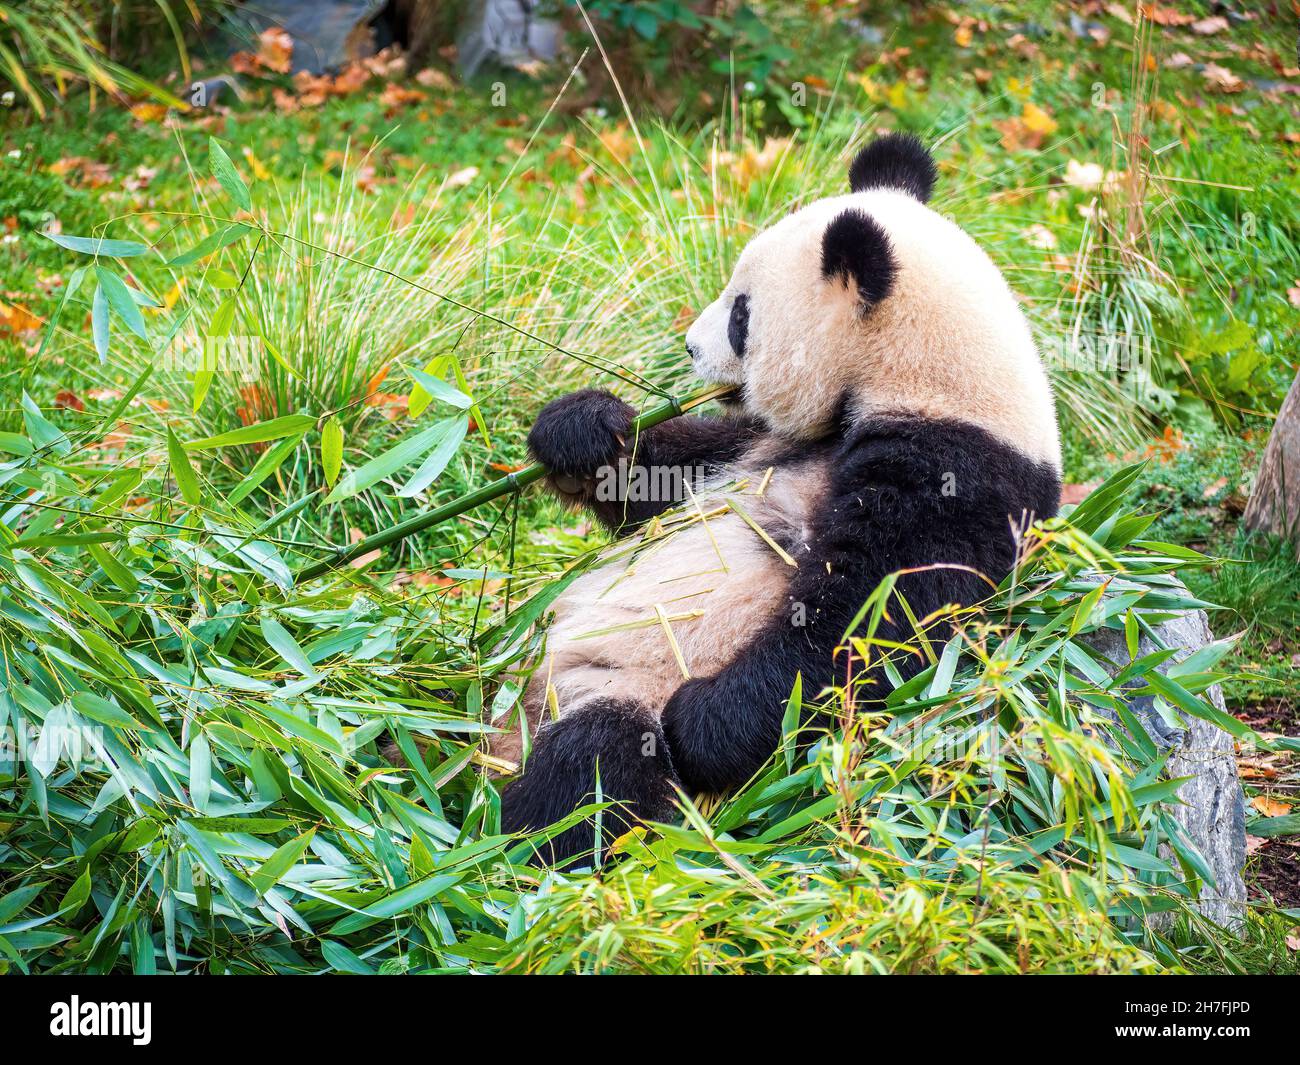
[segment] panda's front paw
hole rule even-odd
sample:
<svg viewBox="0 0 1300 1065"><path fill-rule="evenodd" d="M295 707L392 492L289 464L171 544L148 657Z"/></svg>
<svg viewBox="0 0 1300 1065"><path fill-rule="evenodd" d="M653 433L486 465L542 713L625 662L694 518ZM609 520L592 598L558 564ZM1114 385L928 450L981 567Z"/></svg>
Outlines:
<svg viewBox="0 0 1300 1065"><path fill-rule="evenodd" d="M632 432L634 409L610 393L602 390L583 390L555 399L542 409L528 437L528 448L534 459L548 469L553 485L564 494L582 494L584 488L602 468L615 466L626 451Z"/></svg>

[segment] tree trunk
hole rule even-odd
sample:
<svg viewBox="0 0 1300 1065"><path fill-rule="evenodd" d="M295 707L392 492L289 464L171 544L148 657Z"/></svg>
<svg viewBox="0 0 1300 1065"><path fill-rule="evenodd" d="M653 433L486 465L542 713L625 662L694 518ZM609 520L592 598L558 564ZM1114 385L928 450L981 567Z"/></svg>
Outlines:
<svg viewBox="0 0 1300 1065"><path fill-rule="evenodd" d="M1298 374L1282 404L1264 452L1255 486L1244 514L1244 522L1251 530L1271 532L1297 543L1297 557L1300 557L1300 443L1300 374Z"/></svg>

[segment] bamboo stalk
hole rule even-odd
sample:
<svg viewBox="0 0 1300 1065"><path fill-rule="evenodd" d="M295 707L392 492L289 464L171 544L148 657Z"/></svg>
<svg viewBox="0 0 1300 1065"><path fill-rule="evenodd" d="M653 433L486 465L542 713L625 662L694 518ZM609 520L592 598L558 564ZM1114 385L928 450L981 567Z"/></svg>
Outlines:
<svg viewBox="0 0 1300 1065"><path fill-rule="evenodd" d="M539 464L533 464L443 505L413 516L391 527L334 552L330 557L304 567L296 576L296 582L310 581L369 552L387 547L413 534L460 515L483 504L521 490L544 476L547 471ZM640 432L678 416L732 391L732 386L712 386L684 399L674 398L638 416L633 423L635 432Z"/></svg>

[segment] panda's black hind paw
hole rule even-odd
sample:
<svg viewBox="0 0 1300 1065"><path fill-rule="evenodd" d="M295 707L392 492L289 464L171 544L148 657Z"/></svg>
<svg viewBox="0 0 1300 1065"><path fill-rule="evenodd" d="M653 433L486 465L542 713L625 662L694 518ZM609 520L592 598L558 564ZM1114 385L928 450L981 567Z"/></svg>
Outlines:
<svg viewBox="0 0 1300 1065"><path fill-rule="evenodd" d="M581 485L567 482L585 482L595 477L602 467L613 467L625 453L631 437L634 409L607 391L590 389L568 394L550 402L541 411L528 437L528 448L534 459L547 468L554 484L560 491L571 494L581 492Z"/></svg>
<svg viewBox="0 0 1300 1065"><path fill-rule="evenodd" d="M609 700L574 711L541 728L523 774L504 788L501 804L501 829L507 833L541 830L595 799L598 772L602 799L615 804L603 809L600 818L601 846L606 846L641 820L664 820L674 815L675 774L659 722L653 714L636 704ZM587 819L540 844L539 855L547 865L585 864L597 844L594 819Z"/></svg>

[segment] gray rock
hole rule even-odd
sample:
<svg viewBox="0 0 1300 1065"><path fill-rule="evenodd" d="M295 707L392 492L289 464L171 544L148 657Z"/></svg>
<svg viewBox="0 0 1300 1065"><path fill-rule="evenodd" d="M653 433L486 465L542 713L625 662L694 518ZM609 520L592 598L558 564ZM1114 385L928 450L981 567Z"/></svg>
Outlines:
<svg viewBox="0 0 1300 1065"><path fill-rule="evenodd" d="M536 0L478 0L472 6L457 43L460 68L466 77L471 77L485 61L492 60L507 66L518 65L531 59L554 60L559 44L559 26L553 20L538 17Z"/></svg>
<svg viewBox="0 0 1300 1065"><path fill-rule="evenodd" d="M1150 696L1133 698L1130 707L1160 748L1175 748L1168 764L1170 776L1192 776L1178 791L1182 804L1171 808L1171 813L1212 869L1216 883L1203 885L1198 908L1207 917L1224 926L1238 927L1243 918L1246 894L1242 873L1245 856L1245 804L1237 771L1232 737L1211 723L1190 717L1186 729L1172 729L1156 710ZM1155 627L1166 647L1177 650L1173 660L1180 660L1213 640L1205 613L1197 610ZM1088 643L1120 667L1130 660L1122 631L1106 629L1087 636ZM1219 710L1226 710L1222 692L1216 684L1204 694ZM1143 633L1139 641L1139 658L1161 649Z"/></svg>
<svg viewBox="0 0 1300 1065"><path fill-rule="evenodd" d="M314 73L342 68L354 55L349 54L349 39L361 31L385 7L385 0L261 0L256 4L236 9L236 21L244 21L251 25L254 34L272 26L281 28L288 32L294 43L292 58L293 70ZM245 40L238 47L249 48L250 42Z"/></svg>

